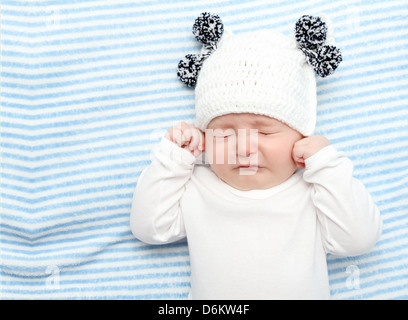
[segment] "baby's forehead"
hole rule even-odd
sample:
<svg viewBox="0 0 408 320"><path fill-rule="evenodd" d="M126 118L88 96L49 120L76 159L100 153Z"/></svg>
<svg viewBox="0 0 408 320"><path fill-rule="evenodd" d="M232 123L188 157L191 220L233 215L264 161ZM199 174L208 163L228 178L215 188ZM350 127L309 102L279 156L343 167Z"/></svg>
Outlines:
<svg viewBox="0 0 408 320"><path fill-rule="evenodd" d="M249 127L254 128L274 126L282 124L279 120L264 115L248 113L239 113L235 114L228 114L219 116L212 120L208 126L208 128L235 128L244 127L242 128Z"/></svg>

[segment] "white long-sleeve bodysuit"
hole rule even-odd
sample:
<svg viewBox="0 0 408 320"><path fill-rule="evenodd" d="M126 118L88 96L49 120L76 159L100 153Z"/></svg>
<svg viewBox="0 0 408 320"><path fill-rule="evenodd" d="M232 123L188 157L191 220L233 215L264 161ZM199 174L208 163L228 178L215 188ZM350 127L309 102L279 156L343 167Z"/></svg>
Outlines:
<svg viewBox="0 0 408 320"><path fill-rule="evenodd" d="M231 187L217 177L209 167L196 165L194 156L167 140L163 139L150 166L140 176L134 196L130 221L133 234L142 241L151 244L164 244L174 242L187 237L190 255L191 273L191 295L193 299L326 299L330 297L326 257L327 253L344 256L364 254L372 248L380 236L382 223L379 212L363 185L352 176L352 162L332 146L324 148L306 161L306 168L299 171L282 184L266 190L240 191Z"/></svg>

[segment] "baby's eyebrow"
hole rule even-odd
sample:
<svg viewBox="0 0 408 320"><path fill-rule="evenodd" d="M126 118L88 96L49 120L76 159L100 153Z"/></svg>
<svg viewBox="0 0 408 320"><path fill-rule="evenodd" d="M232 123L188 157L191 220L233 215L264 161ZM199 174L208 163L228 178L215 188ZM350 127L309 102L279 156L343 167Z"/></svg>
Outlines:
<svg viewBox="0 0 408 320"><path fill-rule="evenodd" d="M247 124L242 127L238 124L234 122L224 122L217 124L216 129L220 129L225 130L231 129L235 130L242 129L250 128L257 129L270 129L275 128L279 125L278 124L274 122L262 119L253 119L255 120L250 120Z"/></svg>
<svg viewBox="0 0 408 320"><path fill-rule="evenodd" d="M218 128L214 129L210 129L210 131L209 132L214 135L230 135L235 134L235 130L231 128L225 128L227 129L221 128Z"/></svg>
<svg viewBox="0 0 408 320"><path fill-rule="evenodd" d="M261 119L261 120L258 119L254 121L252 125L255 128L262 128L264 129L268 128L268 129L276 127L276 124L270 121L266 121Z"/></svg>
<svg viewBox="0 0 408 320"><path fill-rule="evenodd" d="M236 128L236 126L232 123L222 123L218 125L213 129L217 130L215 129L228 130L230 129L235 130Z"/></svg>

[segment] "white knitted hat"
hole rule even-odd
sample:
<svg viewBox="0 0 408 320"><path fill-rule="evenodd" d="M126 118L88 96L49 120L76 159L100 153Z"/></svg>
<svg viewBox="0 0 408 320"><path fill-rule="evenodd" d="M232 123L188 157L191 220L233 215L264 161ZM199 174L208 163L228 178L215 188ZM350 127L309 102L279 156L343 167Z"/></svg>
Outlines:
<svg viewBox="0 0 408 320"><path fill-rule="evenodd" d="M193 31L199 41L203 42L204 46L201 55L189 55L179 63L179 78L189 86L195 86L196 108L196 126L202 130L206 129L210 121L219 116L232 113L251 113L269 116L285 123L305 136L313 134L316 122L316 83L315 72L322 76L326 76L334 72L341 59L340 51L333 46L323 45L326 40L327 26L320 18L305 16L300 19L296 26L296 37L291 38L272 30L263 30L235 35L223 31L223 26L218 16L204 13L196 21Z"/></svg>

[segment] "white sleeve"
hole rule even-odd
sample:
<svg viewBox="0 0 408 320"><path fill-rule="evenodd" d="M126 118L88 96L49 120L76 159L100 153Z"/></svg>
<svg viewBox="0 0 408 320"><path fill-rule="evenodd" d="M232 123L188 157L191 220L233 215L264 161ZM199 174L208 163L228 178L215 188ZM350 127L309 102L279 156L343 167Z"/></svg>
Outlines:
<svg viewBox="0 0 408 320"><path fill-rule="evenodd" d="M316 208L324 245L327 253L343 256L353 256L366 253L371 250L381 235L382 223L379 211L363 184L353 177L353 164L342 152L338 152L333 146L328 146L306 160L306 168L304 172L304 181L313 184L312 195L312 200Z"/></svg>
<svg viewBox="0 0 408 320"><path fill-rule="evenodd" d="M162 244L174 242L183 239L186 235L180 205L180 200L185 190L185 186L191 177L196 159L190 152L179 147L175 144L167 139L163 138L154 154L154 158L150 166L144 170L139 178L138 183L133 198L130 219L131 230L135 237L144 242L150 244Z"/></svg>

